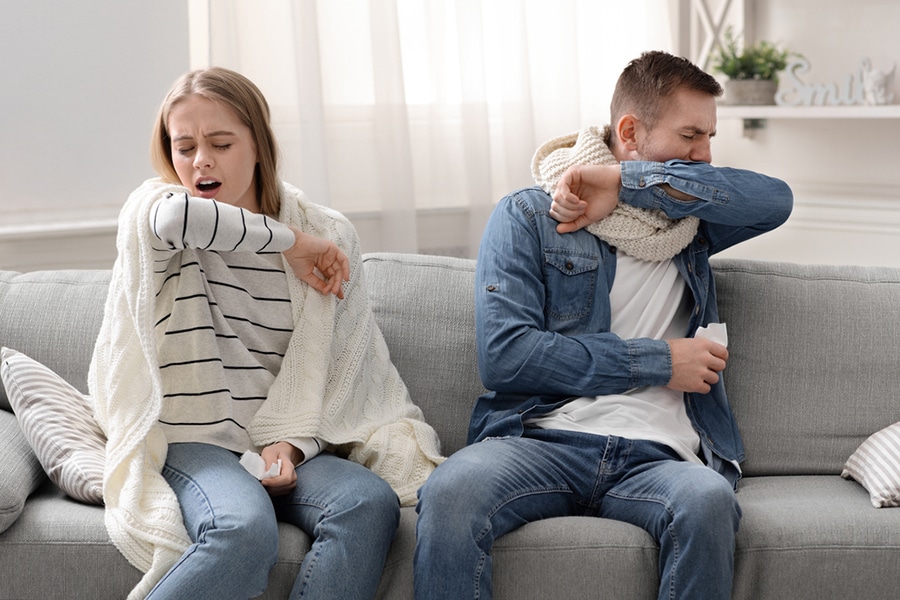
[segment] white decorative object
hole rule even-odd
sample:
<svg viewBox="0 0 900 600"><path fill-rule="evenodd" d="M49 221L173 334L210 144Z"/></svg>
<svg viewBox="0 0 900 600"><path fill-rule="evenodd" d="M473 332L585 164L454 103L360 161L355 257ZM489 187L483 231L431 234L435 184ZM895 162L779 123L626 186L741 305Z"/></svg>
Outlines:
<svg viewBox="0 0 900 600"><path fill-rule="evenodd" d="M871 61L867 58L862 59L858 73L846 75L841 83L807 83L799 76L810 71L810 62L802 56L791 61L786 68L786 85L776 94L775 103L784 106L833 106L871 104L888 104L893 101L894 93L892 88L896 66L889 72L871 69Z"/></svg>
<svg viewBox="0 0 900 600"><path fill-rule="evenodd" d="M887 72L872 68L871 62L868 58L864 58L861 64L860 72L864 93L864 104L869 105L884 105L892 103L894 96L893 84L896 71L896 64L894 64L891 70Z"/></svg>

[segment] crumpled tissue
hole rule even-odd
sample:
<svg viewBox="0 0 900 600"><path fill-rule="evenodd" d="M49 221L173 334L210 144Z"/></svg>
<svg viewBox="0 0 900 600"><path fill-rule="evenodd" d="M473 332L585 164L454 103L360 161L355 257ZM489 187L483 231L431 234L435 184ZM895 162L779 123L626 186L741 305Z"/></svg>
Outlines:
<svg viewBox="0 0 900 600"><path fill-rule="evenodd" d="M278 459L267 471L265 467L265 460L257 453L249 450L244 452L240 459L240 463L248 472L259 480L263 480L277 476L280 472L281 468L281 459Z"/></svg>
<svg viewBox="0 0 900 600"><path fill-rule="evenodd" d="M725 323L711 323L707 326L698 328L695 335L696 338L708 339L727 347L728 343L728 339L726 325Z"/></svg>

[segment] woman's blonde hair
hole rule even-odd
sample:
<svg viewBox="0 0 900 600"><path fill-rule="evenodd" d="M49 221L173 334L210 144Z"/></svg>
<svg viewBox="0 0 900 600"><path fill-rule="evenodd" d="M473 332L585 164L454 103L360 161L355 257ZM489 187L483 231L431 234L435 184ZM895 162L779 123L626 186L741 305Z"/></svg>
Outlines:
<svg viewBox="0 0 900 600"><path fill-rule="evenodd" d="M160 107L153 131L150 150L151 164L159 176L172 183L181 183L174 167L172 156L171 140L168 130L168 117L174 106L192 94L226 104L250 130L256 146L257 160L255 179L257 196L261 213L274 218L278 217L281 205L280 184L278 173L278 151L270 124L270 114L267 101L255 84L244 76L234 71L218 66L186 73L175 82Z"/></svg>

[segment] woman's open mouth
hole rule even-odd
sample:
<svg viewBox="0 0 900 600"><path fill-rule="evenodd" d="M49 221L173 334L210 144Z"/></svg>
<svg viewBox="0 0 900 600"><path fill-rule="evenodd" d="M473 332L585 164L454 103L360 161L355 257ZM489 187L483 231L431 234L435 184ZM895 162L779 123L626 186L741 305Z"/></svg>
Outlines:
<svg viewBox="0 0 900 600"><path fill-rule="evenodd" d="M204 195L205 195L215 191L222 185L221 182L214 180L201 180L196 183L197 191Z"/></svg>

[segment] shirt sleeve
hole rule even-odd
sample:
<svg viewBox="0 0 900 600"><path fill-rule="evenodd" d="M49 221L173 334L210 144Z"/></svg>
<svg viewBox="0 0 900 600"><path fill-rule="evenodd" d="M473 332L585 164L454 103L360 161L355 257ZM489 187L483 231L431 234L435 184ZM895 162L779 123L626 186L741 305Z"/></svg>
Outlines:
<svg viewBox="0 0 900 600"><path fill-rule="evenodd" d="M182 193L168 195L155 203L150 212L150 226L154 235L164 247L156 250L180 250L189 248L214 251L268 253L281 252L288 249L294 244L295 236L290 228L272 218L210 199L194 198Z"/></svg>
<svg viewBox="0 0 900 600"><path fill-rule="evenodd" d="M621 166L622 188L619 195L620 201L641 208L661 210L672 219L694 216L703 221L713 253L740 242L776 228L787 220L792 210L793 195L789 186L782 180L751 171L725 167L715 167L707 163L675 160L664 163L641 161L622 161ZM666 185L692 197L691 201L676 199L666 191Z"/></svg>
<svg viewBox="0 0 900 600"><path fill-rule="evenodd" d="M296 438L284 440L300 450L304 455L303 461L294 467L304 464L316 456L321 453L324 443L317 438Z"/></svg>

